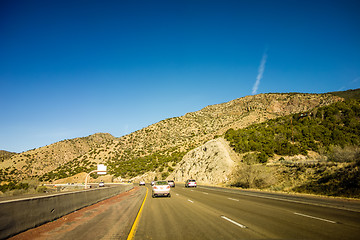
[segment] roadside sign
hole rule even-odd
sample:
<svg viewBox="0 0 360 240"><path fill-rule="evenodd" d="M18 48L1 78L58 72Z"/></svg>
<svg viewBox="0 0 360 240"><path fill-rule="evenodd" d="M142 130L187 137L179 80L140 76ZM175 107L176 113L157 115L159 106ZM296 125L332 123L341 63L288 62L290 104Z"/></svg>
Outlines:
<svg viewBox="0 0 360 240"><path fill-rule="evenodd" d="M97 167L97 174L100 174L98 175L102 174L102 175L106 174L107 170L107 166L106 166L103 164L98 164Z"/></svg>

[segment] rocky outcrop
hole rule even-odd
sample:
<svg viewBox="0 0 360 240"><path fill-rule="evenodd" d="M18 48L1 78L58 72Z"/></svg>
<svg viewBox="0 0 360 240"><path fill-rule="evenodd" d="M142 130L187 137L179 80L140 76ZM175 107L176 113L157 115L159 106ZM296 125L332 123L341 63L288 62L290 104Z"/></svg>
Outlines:
<svg viewBox="0 0 360 240"><path fill-rule="evenodd" d="M201 146L187 153L179 164L177 168L167 179L173 179L177 182L184 182L188 179L196 179L199 184L216 184L223 183L228 181L228 176L230 175L236 164L236 160L231 158L230 148L226 142L223 138L219 138L212 140Z"/></svg>

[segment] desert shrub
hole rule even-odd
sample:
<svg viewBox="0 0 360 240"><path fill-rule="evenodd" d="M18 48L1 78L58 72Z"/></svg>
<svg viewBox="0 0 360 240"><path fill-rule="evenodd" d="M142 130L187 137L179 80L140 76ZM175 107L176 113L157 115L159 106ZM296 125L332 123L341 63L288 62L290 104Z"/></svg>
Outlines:
<svg viewBox="0 0 360 240"><path fill-rule="evenodd" d="M233 186L245 188L260 188L260 189L268 187L275 183L275 178L273 173L271 169L263 165L253 164L242 164L237 167L232 176L232 181L231 185Z"/></svg>
<svg viewBox="0 0 360 240"><path fill-rule="evenodd" d="M356 146L344 146L346 147L334 146L333 145L329 147L329 150L327 155L329 160L329 161L340 162L353 162L358 160L360 156L360 147Z"/></svg>
<svg viewBox="0 0 360 240"><path fill-rule="evenodd" d="M258 154L257 159L259 162L260 163L266 163L268 159L268 156L264 153L262 152Z"/></svg>
<svg viewBox="0 0 360 240"><path fill-rule="evenodd" d="M249 165L258 163L257 159L257 155L254 153L247 153L247 154L243 156L243 162Z"/></svg>
<svg viewBox="0 0 360 240"><path fill-rule="evenodd" d="M39 186L36 188L36 192L40 193L44 193L47 192L47 187L45 186Z"/></svg>
<svg viewBox="0 0 360 240"><path fill-rule="evenodd" d="M166 179L169 175L169 173L167 172L163 172L161 176L162 176L162 179Z"/></svg>

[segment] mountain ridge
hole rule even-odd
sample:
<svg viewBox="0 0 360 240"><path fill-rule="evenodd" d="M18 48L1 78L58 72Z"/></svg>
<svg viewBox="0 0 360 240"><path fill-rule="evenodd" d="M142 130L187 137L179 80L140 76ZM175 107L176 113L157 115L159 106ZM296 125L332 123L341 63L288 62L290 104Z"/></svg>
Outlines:
<svg viewBox="0 0 360 240"><path fill-rule="evenodd" d="M230 128L237 129L246 127L252 124L295 113L307 111L313 108L327 105L339 101L344 101L341 97L329 94L283 93L269 93L243 97L224 103L207 106L198 111L188 113L180 117L168 118L124 136L117 138L107 133L98 133L85 137L65 140L46 146L15 155L0 164L0 169L7 169L6 174L10 179L11 171L21 179L28 177L39 177L50 172L54 176L58 174L61 178L69 176L82 171L87 171L94 168L99 163L107 163L110 171L116 177L129 177L118 169L123 168L125 162L149 156L155 156L151 163L158 167L167 167L168 161L174 153L182 155L214 138L215 136L224 134ZM142 175L144 171L140 170L134 174ZM159 154L168 159L160 160ZM178 160L172 163L177 164ZM48 176L48 180L53 179Z"/></svg>

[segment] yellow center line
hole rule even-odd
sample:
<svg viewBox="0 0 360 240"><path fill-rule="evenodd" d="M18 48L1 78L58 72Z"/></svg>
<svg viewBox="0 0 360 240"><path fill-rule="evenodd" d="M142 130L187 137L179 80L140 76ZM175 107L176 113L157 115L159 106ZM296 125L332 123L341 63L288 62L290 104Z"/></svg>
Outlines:
<svg viewBox="0 0 360 240"><path fill-rule="evenodd" d="M132 240L134 238L136 231L137 227L143 207L145 203L148 193L148 188L145 189L147 189L146 194L139 211L133 225L129 234L127 240Z"/></svg>

